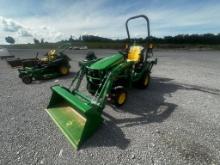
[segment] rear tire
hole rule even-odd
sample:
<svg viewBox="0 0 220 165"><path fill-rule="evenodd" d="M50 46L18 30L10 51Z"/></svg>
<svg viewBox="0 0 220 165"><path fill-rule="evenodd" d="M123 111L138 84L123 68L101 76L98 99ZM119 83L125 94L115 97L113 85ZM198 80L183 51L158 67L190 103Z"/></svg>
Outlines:
<svg viewBox="0 0 220 165"><path fill-rule="evenodd" d="M113 104L117 106L118 107L123 106L125 103L127 99L127 92L124 87L116 87L115 89L114 87L112 94L112 98Z"/></svg>
<svg viewBox="0 0 220 165"><path fill-rule="evenodd" d="M28 76L24 75L26 76L22 76L22 78L21 78L24 83L27 84L31 84L32 82L32 77Z"/></svg>
<svg viewBox="0 0 220 165"><path fill-rule="evenodd" d="M59 68L59 72L63 75L68 75L69 73L69 68L66 66L62 66Z"/></svg>

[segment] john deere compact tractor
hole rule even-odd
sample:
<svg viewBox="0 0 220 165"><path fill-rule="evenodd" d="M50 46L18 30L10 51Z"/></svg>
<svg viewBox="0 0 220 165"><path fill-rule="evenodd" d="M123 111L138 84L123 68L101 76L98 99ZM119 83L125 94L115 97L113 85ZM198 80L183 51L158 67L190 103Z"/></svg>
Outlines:
<svg viewBox="0 0 220 165"><path fill-rule="evenodd" d="M89 59L79 62L80 69L74 78L69 88L58 85L52 86L52 97L46 111L74 147L78 148L83 141L93 134L102 123L103 119L101 116L106 103L109 102L117 106L121 106L126 102L128 89L134 86L144 89L147 88L150 82L150 75L153 65L157 63L157 59L152 57L152 49L150 41L150 32L149 19L144 14L129 18L126 22L126 27L128 38L131 42L128 26L129 21L139 18L143 18L147 23L147 32L148 34L144 46L130 43L125 51L120 51L120 52L104 58L97 58L93 55L90 54ZM84 77L85 77L87 85L87 89L90 94L84 94L79 91L79 88Z"/></svg>

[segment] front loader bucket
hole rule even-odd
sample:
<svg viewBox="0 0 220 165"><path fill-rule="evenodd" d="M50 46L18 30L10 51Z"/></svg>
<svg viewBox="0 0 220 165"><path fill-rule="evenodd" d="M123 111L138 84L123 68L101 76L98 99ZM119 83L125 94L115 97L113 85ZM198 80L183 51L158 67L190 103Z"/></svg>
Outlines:
<svg viewBox="0 0 220 165"><path fill-rule="evenodd" d="M78 149L78 148L82 142L86 140L88 137L92 135L101 124L103 120L101 116L101 111L96 107L98 106L92 106L89 100L84 97L80 94L76 93L72 93L67 89L58 85L51 87L53 93L49 104L46 110L49 115L59 128L66 137L70 142L74 148Z"/></svg>

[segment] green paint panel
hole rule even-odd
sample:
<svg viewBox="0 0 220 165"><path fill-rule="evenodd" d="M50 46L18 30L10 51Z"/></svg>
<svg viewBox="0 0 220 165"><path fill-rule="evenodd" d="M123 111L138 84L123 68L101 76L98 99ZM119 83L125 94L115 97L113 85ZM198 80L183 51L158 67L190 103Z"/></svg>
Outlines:
<svg viewBox="0 0 220 165"><path fill-rule="evenodd" d="M96 62L90 66L90 69L99 70L107 69L108 68L115 64L119 63L119 62L123 61L123 55L121 54L117 54L107 57L104 58Z"/></svg>
<svg viewBox="0 0 220 165"><path fill-rule="evenodd" d="M71 107L67 105L62 105L55 108L50 108L46 110L47 112L53 120L70 142L73 146L73 147L77 149L79 145L83 135L84 128L86 124L86 118L80 114L75 110Z"/></svg>

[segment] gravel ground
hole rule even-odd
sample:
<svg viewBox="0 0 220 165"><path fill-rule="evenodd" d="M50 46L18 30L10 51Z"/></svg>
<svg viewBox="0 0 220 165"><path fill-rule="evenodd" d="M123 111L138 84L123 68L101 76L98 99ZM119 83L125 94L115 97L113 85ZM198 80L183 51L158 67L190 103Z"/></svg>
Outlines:
<svg viewBox="0 0 220 165"><path fill-rule="evenodd" d="M37 81L30 85L24 85L18 77L17 70L9 67L4 60L0 62L0 164L4 165L9 164L63 164L148 164L220 164L220 64L220 52L214 51L156 51L155 54L159 59L159 63L153 68L151 84L147 90L130 89L127 103L121 109L116 109L108 105L104 110L103 116L105 121L101 128L89 139L84 143L79 151L75 151L44 110L47 106L51 95L50 86L58 83L67 86L70 84L73 74L78 68L77 62L81 59L85 57L86 51L76 50L67 52L71 58L72 72L69 76L47 81ZM10 50L10 52L18 57L34 57L34 50ZM108 55L115 52L114 50L95 50L98 56ZM41 55L47 50L38 50Z"/></svg>

